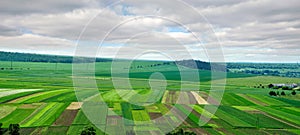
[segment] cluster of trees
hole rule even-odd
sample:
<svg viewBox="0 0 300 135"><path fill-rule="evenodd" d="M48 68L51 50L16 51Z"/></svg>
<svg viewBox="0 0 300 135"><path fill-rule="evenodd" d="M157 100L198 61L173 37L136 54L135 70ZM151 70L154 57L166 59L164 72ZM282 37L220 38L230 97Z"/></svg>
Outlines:
<svg viewBox="0 0 300 135"><path fill-rule="evenodd" d="M289 72L286 72L284 76L289 77L300 77L300 72L293 72L287 71Z"/></svg>
<svg viewBox="0 0 300 135"><path fill-rule="evenodd" d="M80 135L96 135L96 131L94 127L91 126L87 126L81 131Z"/></svg>
<svg viewBox="0 0 300 135"><path fill-rule="evenodd" d="M175 130L171 132L166 134L167 135L195 135L197 134L191 131L185 131L181 128L182 129Z"/></svg>
<svg viewBox="0 0 300 135"><path fill-rule="evenodd" d="M263 88L264 89L266 87L261 84L257 85L259 86L254 86L254 88Z"/></svg>
<svg viewBox="0 0 300 135"><path fill-rule="evenodd" d="M282 90L292 90L293 88L286 86L284 86L283 85Z"/></svg>
<svg viewBox="0 0 300 135"><path fill-rule="evenodd" d="M185 131L181 128L182 129L178 129L166 134L167 135L195 135L197 134L191 131ZM90 126L86 126L81 132L80 135L96 135L96 131L94 127ZM135 135L134 131L130 130L131 131L127 131L126 134L127 135Z"/></svg>
<svg viewBox="0 0 300 135"><path fill-rule="evenodd" d="M298 69L300 65L296 63L227 63L227 68L232 69L244 69L248 68L255 69Z"/></svg>
<svg viewBox="0 0 300 135"><path fill-rule="evenodd" d="M275 92L276 91L270 91L269 94L271 96L279 96L279 95L284 96L287 94L283 91L280 93L279 91ZM295 90L291 92L291 95L296 95L297 94Z"/></svg>
<svg viewBox="0 0 300 135"><path fill-rule="evenodd" d="M20 129L20 125L18 124L10 124L8 130L9 131L9 135L20 135L19 131ZM0 123L0 135L4 134L7 130L8 129L2 129L2 125L4 124Z"/></svg>
<svg viewBox="0 0 300 135"><path fill-rule="evenodd" d="M256 70L244 70L243 73L252 74L262 75L266 75L279 76L280 74L280 72L279 71L265 70L260 70L262 71Z"/></svg>

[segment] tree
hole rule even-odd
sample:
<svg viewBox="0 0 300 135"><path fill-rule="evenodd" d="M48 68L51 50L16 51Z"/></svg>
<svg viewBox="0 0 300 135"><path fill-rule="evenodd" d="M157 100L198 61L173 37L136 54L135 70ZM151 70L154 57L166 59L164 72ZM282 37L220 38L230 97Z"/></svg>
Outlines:
<svg viewBox="0 0 300 135"><path fill-rule="evenodd" d="M290 94L295 95L296 95L296 93L294 89L292 93Z"/></svg>
<svg viewBox="0 0 300 135"><path fill-rule="evenodd" d="M280 95L279 91L277 91L277 95Z"/></svg>
<svg viewBox="0 0 300 135"><path fill-rule="evenodd" d="M19 124L11 124L10 123L9 127L8 131L9 129L9 134L12 135L19 135L20 133L19 132L20 128Z"/></svg>
<svg viewBox="0 0 300 135"><path fill-rule="evenodd" d="M286 95L284 91L282 91L281 94L283 96L285 96Z"/></svg>
<svg viewBox="0 0 300 135"><path fill-rule="evenodd" d="M276 92L272 91L270 91L269 94L271 96L277 96Z"/></svg>
<svg viewBox="0 0 300 135"><path fill-rule="evenodd" d="M81 135L96 135L96 129L95 131L94 127L90 126L86 126L81 132Z"/></svg>
<svg viewBox="0 0 300 135"><path fill-rule="evenodd" d="M135 135L135 132L132 130L128 131L126 131L126 135Z"/></svg>
<svg viewBox="0 0 300 135"><path fill-rule="evenodd" d="M283 85L282 90L288 90L291 89L287 86L284 86Z"/></svg>
<svg viewBox="0 0 300 135"><path fill-rule="evenodd" d="M4 134L3 133L2 128L1 128L3 124L1 122L0 124L0 135Z"/></svg>

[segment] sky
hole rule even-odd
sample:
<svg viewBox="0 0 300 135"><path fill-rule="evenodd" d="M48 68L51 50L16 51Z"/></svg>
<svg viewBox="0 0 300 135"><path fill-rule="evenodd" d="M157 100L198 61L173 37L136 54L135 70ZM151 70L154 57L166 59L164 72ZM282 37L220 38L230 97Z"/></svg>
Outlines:
<svg viewBox="0 0 300 135"><path fill-rule="evenodd" d="M76 1L72 0L28 0L24 1L16 0L0 0L0 51L66 55L74 56L79 55L112 58L147 59L168 60L197 59L207 61L244 62L277 62L281 63L294 62L300 62L300 47L299 43L300 39L300 0L145 0L141 1L133 0L80 0Z"/></svg>

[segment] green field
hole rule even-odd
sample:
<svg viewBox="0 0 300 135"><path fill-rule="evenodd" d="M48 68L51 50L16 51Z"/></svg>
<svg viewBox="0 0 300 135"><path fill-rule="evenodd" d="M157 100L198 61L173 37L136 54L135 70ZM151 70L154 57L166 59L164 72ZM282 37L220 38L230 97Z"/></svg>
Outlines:
<svg viewBox="0 0 300 135"><path fill-rule="evenodd" d="M95 64L95 78L99 93L109 108L102 106L97 109L98 119L89 119L80 107L71 107L71 103L87 101L92 104L99 98L93 91L85 90L79 90L75 93L73 86L72 64L64 63L51 63L25 62L13 62L14 70L6 69L10 67L10 62L0 62L0 67L6 70L0 70L0 123L3 123L2 128L8 128L9 124L19 123L21 127L20 133L27 134L78 134L86 126L90 125L96 128L97 134L102 134L106 131L115 134L119 133L124 134L132 132L136 134L162 134L175 122L179 122L182 116L187 118L177 127L200 134L300 134L300 91L296 91L297 95L290 95L291 91L285 91L288 95L272 97L268 94L272 89L266 87L262 88L254 88L254 86L266 86L271 83L300 83L300 78L292 78L269 76L257 76L246 74L227 73L226 85L222 101L215 115L205 109L205 104L193 104L189 99L197 99L191 94L192 88L197 88L199 92L200 97L206 100L210 92L212 82L211 77L211 72L206 70L189 69L185 67L177 67L176 65L163 65L154 67L148 66L162 62L148 61L138 61L131 63L134 65L143 65L144 68L131 68L129 75L130 87L123 85L118 90L114 86L113 78L111 75L111 62L99 62ZM166 77L166 91L156 91L152 89L149 83L149 78L154 72L159 72ZM200 82L187 81L182 83L180 74L185 74L189 76L193 76L196 71L200 77ZM209 122L202 126L198 126L201 114L205 118L212 118ZM126 72L125 67L119 67L119 70L115 77L124 77ZM184 86L186 92L182 92L183 98L179 101L179 91ZM161 121L153 121L162 116L167 116ZM77 99L76 94L84 95L82 99ZM178 68L183 69L183 72L178 72ZM85 66L86 70L89 70L89 66ZM207 106L213 106L210 102ZM125 61L120 61L120 65ZM159 126L159 124L164 124L164 126ZM102 131L96 127L101 127ZM188 110L192 110L191 114Z"/></svg>

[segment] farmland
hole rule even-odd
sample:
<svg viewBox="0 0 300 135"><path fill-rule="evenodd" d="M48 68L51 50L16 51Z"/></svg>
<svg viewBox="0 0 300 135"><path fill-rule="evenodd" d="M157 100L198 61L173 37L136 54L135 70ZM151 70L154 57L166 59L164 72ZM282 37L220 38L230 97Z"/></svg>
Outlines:
<svg viewBox="0 0 300 135"><path fill-rule="evenodd" d="M299 117L300 109L300 91L295 95L290 95L291 91L286 91L287 96L269 96L270 89L266 88L253 88L260 85L266 86L271 83L300 83L300 78L290 78L274 76L258 76L246 74L242 74L228 73L223 98L218 110L213 114L205 109L207 106L214 107L213 103L206 101L210 92L212 81L210 77L211 72L206 70L199 70L200 82L181 82L180 74L177 67L173 65L165 65L153 68L145 66L147 68L130 69L129 79L132 89L125 86L116 90L110 71L111 62L97 62L95 65L96 69L95 78L99 94L95 96L94 92L88 91L74 91L73 84L72 65L68 63L49 63L27 62L14 62L13 65L16 69L12 70L6 68L10 67L10 62L0 62L0 68L2 67L6 70L0 70L0 123L3 123L2 128L8 128L9 124L17 123L21 126L20 134L78 134L86 126L94 126L98 135L107 132L113 134L124 134L128 133L143 134L164 134L167 129L171 127L173 123L178 123L182 120L178 128L181 128L187 131L192 131L199 134L300 134L300 121ZM165 76L167 85L165 90L161 91L156 91L152 89L149 83L149 77L155 72L160 72ZM87 110L82 109L87 104L92 104L99 96L101 96L104 101L108 106L101 105L94 110L99 119L90 119L85 114ZM152 65L160 62L146 61L139 61L132 64L139 65ZM200 118L201 115L206 118L212 117L206 124L199 126ZM84 100L91 102L78 101L76 94L84 95ZM190 88L197 88L197 90L189 90L179 91L181 87ZM187 75L191 75L191 70L183 70ZM120 72L116 77L122 77L124 73Z"/></svg>

